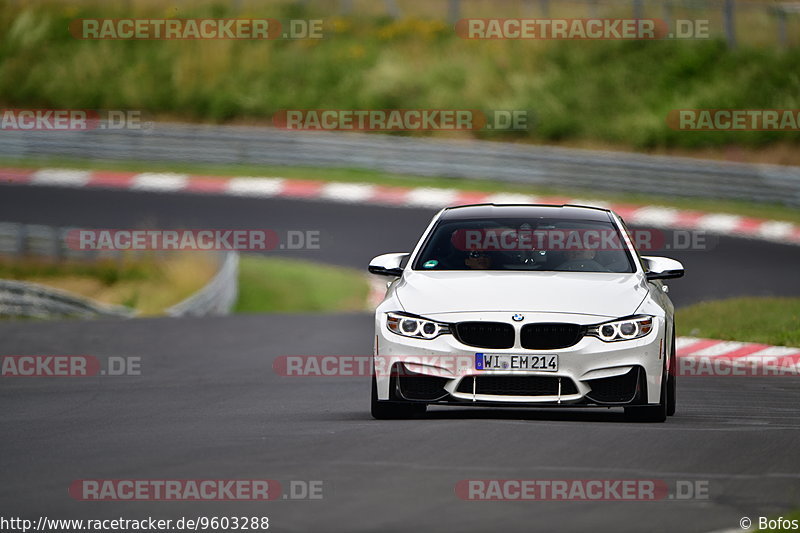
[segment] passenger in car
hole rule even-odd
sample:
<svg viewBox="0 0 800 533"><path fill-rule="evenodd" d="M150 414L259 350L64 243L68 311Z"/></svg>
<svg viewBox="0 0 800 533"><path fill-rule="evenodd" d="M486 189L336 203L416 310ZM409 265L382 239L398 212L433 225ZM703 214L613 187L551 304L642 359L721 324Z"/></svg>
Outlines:
<svg viewBox="0 0 800 533"><path fill-rule="evenodd" d="M476 270L489 270L492 266L492 262L491 258L487 253L478 251L470 251L467 257L464 261L464 263L469 269Z"/></svg>

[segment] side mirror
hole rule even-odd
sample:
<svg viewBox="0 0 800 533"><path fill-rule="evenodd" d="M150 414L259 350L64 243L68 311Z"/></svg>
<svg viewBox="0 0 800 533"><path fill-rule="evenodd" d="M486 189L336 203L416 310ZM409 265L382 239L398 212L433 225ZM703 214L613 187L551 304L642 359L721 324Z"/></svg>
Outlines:
<svg viewBox="0 0 800 533"><path fill-rule="evenodd" d="M643 256L642 259L647 267L646 278L649 281L661 279L681 278L684 274L684 267L679 261L669 258L663 257L647 256Z"/></svg>
<svg viewBox="0 0 800 533"><path fill-rule="evenodd" d="M383 254L372 259L368 267L369 272L374 274L388 276L394 276L398 277L402 275L403 269L401 266L402 262L411 254L407 253L391 253L389 254Z"/></svg>

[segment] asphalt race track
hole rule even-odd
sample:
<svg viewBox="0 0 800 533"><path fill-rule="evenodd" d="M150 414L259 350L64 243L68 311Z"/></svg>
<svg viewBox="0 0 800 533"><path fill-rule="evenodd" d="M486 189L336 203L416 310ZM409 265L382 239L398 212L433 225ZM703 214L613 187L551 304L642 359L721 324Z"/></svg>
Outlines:
<svg viewBox="0 0 800 533"><path fill-rule="evenodd" d="M273 253L363 269L372 257L382 253L410 251L436 211L427 209L399 208L299 200L246 198L184 194L20 186L0 184L0 222L6 221L92 228L159 228L270 229L282 234L287 230L320 231L320 250L277 251ZM732 237L716 237L708 235L707 250L670 251L658 252L682 261L687 269L687 277L672 282L670 296L678 307L699 301L743 295L800 295L800 279L797 275L800 247Z"/></svg>
<svg viewBox="0 0 800 533"><path fill-rule="evenodd" d="M142 376L59 379L3 378L0 390L0 503L4 513L31 518L170 518L206 516L269 516L272 531L700 531L738 528L740 518L775 514L800 506L800 468L795 447L800 438L800 389L792 378L684 378L679 384L678 413L665 424L625 424L619 411L490 410L433 408L423 420L374 422L368 414L369 379L278 377L271 368L274 358L283 355L366 355L371 353L371 316L365 313L344 315L258 315L217 318L114 320L0 323L2 354L89 354L99 357L141 357ZM111 228L146 227L262 228L321 231L321 250L295 252L299 257L362 268L374 254L408 250L429 220L433 211L299 201L5 186L0 186L0 221ZM799 295L797 247L721 237L711 250L668 253L685 263L688 277L671 282L671 296L678 305L733 295ZM291 480L323 481L323 499L314 501L230 502L80 502L71 498L66 490L75 479L263 479L277 479L285 488ZM453 491L459 479L646 479L708 483L708 499L669 498L654 502L473 502L460 500Z"/></svg>

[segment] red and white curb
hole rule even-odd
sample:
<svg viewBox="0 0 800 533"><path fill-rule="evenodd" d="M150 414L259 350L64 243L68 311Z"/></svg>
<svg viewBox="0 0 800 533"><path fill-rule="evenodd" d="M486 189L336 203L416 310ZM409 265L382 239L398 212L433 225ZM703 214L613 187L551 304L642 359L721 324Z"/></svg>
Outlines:
<svg viewBox="0 0 800 533"><path fill-rule="evenodd" d="M272 177L234 177L204 176L170 173L144 173L58 169L24 169L0 168L0 182L21 184L78 188L119 189L165 193L177 192L262 198L283 198L403 207L437 209L453 205L481 203L525 203L593 205L612 209L632 225L660 228L702 230L717 234L758 239L787 244L800 244L800 226L789 222L754 218L728 214L676 209L661 206L621 204L581 198L538 196L516 193L498 193L426 187L400 187L358 183L333 182Z"/></svg>
<svg viewBox="0 0 800 533"><path fill-rule="evenodd" d="M690 337L678 337L676 341L677 359L677 375L682 376L795 376L800 377L800 347L774 346L758 343L719 340Z"/></svg>

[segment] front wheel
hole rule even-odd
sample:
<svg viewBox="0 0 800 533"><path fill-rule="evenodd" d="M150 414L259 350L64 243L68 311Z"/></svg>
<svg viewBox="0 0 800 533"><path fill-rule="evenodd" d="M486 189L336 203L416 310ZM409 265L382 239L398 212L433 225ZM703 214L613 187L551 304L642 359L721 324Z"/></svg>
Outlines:
<svg viewBox="0 0 800 533"><path fill-rule="evenodd" d="M676 387L675 378L673 374L668 374L667 391L667 404L666 402L667 410L667 416L673 416L676 411Z"/></svg>
<svg viewBox="0 0 800 533"><path fill-rule="evenodd" d="M668 372L665 370L663 374L661 386L660 400L658 405L650 406L632 406L624 408L625 416L626 420L632 422L640 422L661 423L665 422L668 415L668 381Z"/></svg>
<svg viewBox="0 0 800 533"><path fill-rule="evenodd" d="M667 396L667 415L672 416L676 413L676 383L677 365L675 341L675 336L674 325L673 327L671 354L671 360L668 369L667 375L668 379Z"/></svg>
<svg viewBox="0 0 800 533"><path fill-rule="evenodd" d="M420 416L426 412L427 405L422 403L379 401L377 393L377 381L373 372L372 380L371 403L371 413L372 417L378 420L403 419L408 419Z"/></svg>

